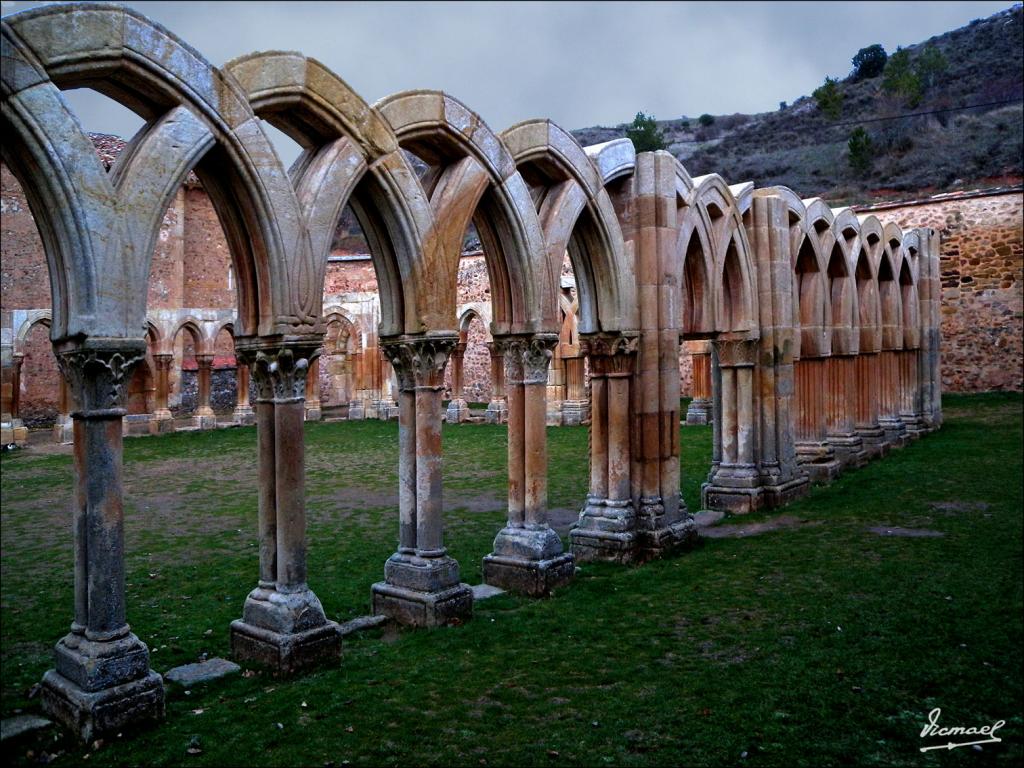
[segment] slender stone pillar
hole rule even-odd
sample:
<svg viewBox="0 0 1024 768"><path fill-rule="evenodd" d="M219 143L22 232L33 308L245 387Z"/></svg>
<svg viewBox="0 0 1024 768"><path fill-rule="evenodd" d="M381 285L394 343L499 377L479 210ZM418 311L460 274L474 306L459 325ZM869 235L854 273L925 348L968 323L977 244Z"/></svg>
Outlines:
<svg viewBox="0 0 1024 768"><path fill-rule="evenodd" d="M906 427L900 416L900 380L898 350L884 349L879 355L879 400L878 423L884 433L886 443L895 448L903 447L906 443Z"/></svg>
<svg viewBox="0 0 1024 768"><path fill-rule="evenodd" d="M236 406L233 413L235 423L242 425L250 425L256 422L255 414L249 400L250 378L250 370L248 365L240 360L236 354Z"/></svg>
<svg viewBox="0 0 1024 768"><path fill-rule="evenodd" d="M348 420L364 420L366 416L365 377L365 363L363 351L352 353L352 361L354 384L353 382L354 398L349 402Z"/></svg>
<svg viewBox="0 0 1024 768"><path fill-rule="evenodd" d="M145 342L119 339L58 352L58 362L79 407L74 411L76 496L73 515L75 588L74 617L70 631L56 646L56 668L45 673L42 683L42 705L49 714L85 741L138 722L164 717L163 678L149 668L148 647L131 632L126 620L122 479L122 424L131 369L145 359Z"/></svg>
<svg viewBox="0 0 1024 768"><path fill-rule="evenodd" d="M195 414L195 423L201 430L212 429L216 427L216 418L210 403L213 355L196 355L197 367L197 406Z"/></svg>
<svg viewBox="0 0 1024 768"><path fill-rule="evenodd" d="M319 600L307 584L303 430L306 375L310 360L319 350L318 342L281 344L273 338L263 345L257 338L254 344L238 350L241 359L250 364L258 392L256 411L260 483L259 495L260 576L258 584L245 600L242 619L231 623L231 647L234 658L264 665L284 675L338 662L341 640L335 623L327 619Z"/></svg>
<svg viewBox="0 0 1024 768"><path fill-rule="evenodd" d="M21 426L20 409L21 383L21 375L24 355L15 353L12 357L11 366L12 370L11 375L10 416L11 423Z"/></svg>
<svg viewBox="0 0 1024 768"><path fill-rule="evenodd" d="M153 354L155 387L153 420L155 424L156 433L174 432L174 423L173 416L168 407L170 376L170 370L173 363L173 354Z"/></svg>
<svg viewBox="0 0 1024 768"><path fill-rule="evenodd" d="M58 413L53 430L53 439L56 444L71 444L74 440L73 420L70 414L74 409L72 393L65 377L61 376L59 380Z"/></svg>
<svg viewBox="0 0 1024 768"><path fill-rule="evenodd" d="M864 352L856 357L857 408L856 427L857 434L861 436L865 450L869 459L879 458L889 452L889 444L885 439L885 434L879 425L878 414L878 402L881 379L879 360L880 352Z"/></svg>
<svg viewBox="0 0 1024 768"><path fill-rule="evenodd" d="M573 555L563 552L561 539L547 522L547 491L546 392L548 381L548 368L557 338L554 334L496 340L504 346L506 381L509 393L509 512L506 526L496 535L493 552L483 559L484 582L507 590L532 596L543 596L572 579L575 567Z"/></svg>
<svg viewBox="0 0 1024 768"><path fill-rule="evenodd" d="M306 390L307 394L307 398L305 404L305 420L310 421L319 421L322 416L320 394L320 354L318 353L310 362L307 372Z"/></svg>
<svg viewBox="0 0 1024 768"><path fill-rule="evenodd" d="M632 386L638 341L635 337L594 335L583 338L581 348L589 358L591 371L590 486L588 496L577 523L570 532L571 551L579 561L599 561L631 562L640 558L632 479L631 420Z"/></svg>
<svg viewBox="0 0 1024 768"><path fill-rule="evenodd" d="M565 399L562 403L562 411L561 424L569 426L579 425L590 419L589 403L586 395L584 369L584 356L565 357L562 358L565 381Z"/></svg>
<svg viewBox="0 0 1024 768"><path fill-rule="evenodd" d="M823 483L832 481L839 475L840 466L834 448L827 438L828 418L828 357L808 357L794 362L797 414L797 437L795 445L797 461L813 482Z"/></svg>
<svg viewBox="0 0 1024 768"><path fill-rule="evenodd" d="M496 424L506 423L508 419L508 408L505 389L503 351L502 345L488 342L487 346L490 352L492 391L485 417L486 422Z"/></svg>
<svg viewBox="0 0 1024 768"><path fill-rule="evenodd" d="M373 612L412 626L435 626L468 619L472 612L472 591L460 578L459 563L448 555L443 543L442 467L441 434L444 369L458 337L438 336L402 337L384 342L382 348L395 370L399 384L399 456L400 502L399 548L385 563L385 580L372 585Z"/></svg>
<svg viewBox="0 0 1024 768"><path fill-rule="evenodd" d="M703 506L708 509L720 509L740 513L756 510L763 504L763 478L757 462L758 450L757 441L758 435L754 407L754 370L759 344L758 340L715 340L712 346L712 362L715 375L714 410L715 431L712 468L708 480L702 487Z"/></svg>
<svg viewBox="0 0 1024 768"><path fill-rule="evenodd" d="M463 367L466 342L458 342L451 355L451 369L452 395L446 413L446 419L448 423L459 423L468 419L469 413L468 405L464 398L463 389L464 371Z"/></svg>
<svg viewBox="0 0 1024 768"><path fill-rule="evenodd" d="M856 430L856 400L857 396L856 355L834 353L827 361L827 409L828 413L827 430L827 440L832 447L838 460L843 468L857 468L866 463L867 457L864 447L863 440Z"/></svg>
<svg viewBox="0 0 1024 768"><path fill-rule="evenodd" d="M710 342L688 342L688 345L700 345L701 351L692 353L693 391L693 397L687 410L686 419L686 425L705 425L709 423L712 408L711 391L711 365Z"/></svg>
<svg viewBox="0 0 1024 768"><path fill-rule="evenodd" d="M919 365L920 349L914 348L898 352L900 371L900 390L901 394L900 417L906 427L907 439L917 439L926 433L924 413L922 399L922 388L919 376Z"/></svg>

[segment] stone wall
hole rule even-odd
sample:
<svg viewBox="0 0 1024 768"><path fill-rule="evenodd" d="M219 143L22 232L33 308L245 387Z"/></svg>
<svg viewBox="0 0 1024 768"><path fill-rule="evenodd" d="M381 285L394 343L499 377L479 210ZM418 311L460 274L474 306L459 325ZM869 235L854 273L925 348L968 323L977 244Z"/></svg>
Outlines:
<svg viewBox="0 0 1024 768"><path fill-rule="evenodd" d="M974 392L996 390L1021 390L1024 353L1022 346L1022 318L1024 314L1022 295L1022 271L1024 267L1024 196L1019 188L991 193L955 193L912 203L857 210L871 210L883 223L896 222L903 228L928 227L938 230L941 236L942 326L942 372L943 390L951 392Z"/></svg>

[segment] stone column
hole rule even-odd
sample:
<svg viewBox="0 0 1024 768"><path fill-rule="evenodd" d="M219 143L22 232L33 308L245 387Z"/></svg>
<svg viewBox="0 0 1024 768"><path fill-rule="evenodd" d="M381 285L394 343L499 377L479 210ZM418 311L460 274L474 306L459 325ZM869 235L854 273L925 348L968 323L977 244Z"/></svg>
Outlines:
<svg viewBox="0 0 1024 768"><path fill-rule="evenodd" d="M711 391L711 365L710 342L697 342L703 349L692 354L693 390L693 398L688 407L685 422L689 425L705 425L709 423L712 408Z"/></svg>
<svg viewBox="0 0 1024 768"><path fill-rule="evenodd" d="M201 430L216 428L216 417L210 405L211 381L213 355L196 355L197 369L197 384L198 392L195 419L196 424Z"/></svg>
<svg viewBox="0 0 1024 768"><path fill-rule="evenodd" d="M900 418L906 426L907 439L917 439L926 433L924 414L922 403L922 388L919 376L919 362L920 350L916 348L899 351L901 401L900 408Z"/></svg>
<svg viewBox="0 0 1024 768"><path fill-rule="evenodd" d="M878 365L880 370L878 423L884 433L886 442L893 447L903 447L906 443L906 428L900 416L900 394L899 389L900 381L899 362L898 358L899 350L891 349L885 349L880 352Z"/></svg>
<svg viewBox="0 0 1024 768"><path fill-rule="evenodd" d="M126 620L122 480L122 425L131 370L145 358L145 342L117 338L104 344L59 351L58 362L78 406L73 417L76 495L73 510L74 554L74 618L69 633L56 645L56 668L45 673L42 683L42 704L46 712L85 741L141 721L163 718L164 708L162 677L150 669L148 647L131 632Z"/></svg>
<svg viewBox="0 0 1024 768"><path fill-rule="evenodd" d="M320 352L312 359L307 370L306 390L307 396L305 404L305 420L310 421L318 421L321 419L320 382Z"/></svg>
<svg viewBox="0 0 1024 768"><path fill-rule="evenodd" d="M636 515L632 489L631 409L631 383L634 371L637 343L637 338L592 336L584 339L584 350L589 357L591 369L590 486L587 501L576 524L570 532L571 550L579 561L605 560L628 563L640 556L637 547Z"/></svg>
<svg viewBox="0 0 1024 768"><path fill-rule="evenodd" d="M173 354L153 354L155 386L155 398L153 418L156 424L156 432L161 433L174 431L174 425L173 416L168 407L170 373L170 369L173 364Z"/></svg>
<svg viewBox="0 0 1024 768"><path fill-rule="evenodd" d="M590 419L589 404L586 393L584 370L584 358L581 354L576 356L562 358L565 381L565 399L562 404L562 424L571 426L583 423Z"/></svg>
<svg viewBox="0 0 1024 768"><path fill-rule="evenodd" d="M855 424L857 387L856 372L856 355L839 355L834 353L828 360L827 365L828 390L827 395L828 420L827 425L827 439L842 467L859 467L866 463L867 458L862 439L857 433Z"/></svg>
<svg viewBox="0 0 1024 768"><path fill-rule="evenodd" d="M717 386L714 399L715 442L712 468L708 480L702 487L703 506L708 509L722 509L740 513L756 510L763 502L762 476L758 464L758 433L754 396L754 374L759 340L715 340L712 351Z"/></svg>
<svg viewBox="0 0 1024 768"><path fill-rule="evenodd" d="M372 585L373 612L404 624L416 626L436 626L468 619L472 611L472 590L461 582L458 562L449 556L443 544L442 466L441 433L444 368L458 338L453 336L401 337L383 342L382 346L395 370L399 382L400 504L399 548L385 563L385 580Z"/></svg>
<svg viewBox="0 0 1024 768"><path fill-rule="evenodd" d="M366 418L366 411L364 394L365 382L365 371L364 356L362 352L356 352L352 353L353 381L354 398L349 402L348 419L353 420L362 420Z"/></svg>
<svg viewBox="0 0 1024 768"><path fill-rule="evenodd" d="M498 424L506 423L508 419L508 408L505 387L503 351L502 345L488 342L487 346L490 353L492 391L490 400L485 416L486 423Z"/></svg>
<svg viewBox="0 0 1024 768"><path fill-rule="evenodd" d="M260 485L259 500L260 572L258 585L245 599L242 619L231 623L231 647L234 658L267 666L279 673L289 674L336 662L340 656L340 639L336 624L327 619L319 600L307 584L304 467L304 442L305 382L310 359L318 352L319 342L281 344L272 339L262 344L258 338L252 346L238 350L242 360L250 364L258 392L256 411Z"/></svg>
<svg viewBox="0 0 1024 768"><path fill-rule="evenodd" d="M546 393L548 382L548 368L557 338L554 334L502 339L506 369L506 383L509 389L509 512L506 526L496 535L493 552L483 559L484 582L520 594L542 597L570 580L574 572L574 557L563 551L561 539L547 522L547 492Z"/></svg>
<svg viewBox="0 0 1024 768"><path fill-rule="evenodd" d="M889 449L889 445L885 439L885 433L880 427L878 419L879 407L878 402L881 377L880 373L879 352L865 352L858 355L856 359L857 410L856 425L857 434L861 437L868 459L878 458L885 455Z"/></svg>
<svg viewBox="0 0 1024 768"><path fill-rule="evenodd" d="M251 425L257 422L249 397L250 381L250 372L249 365L241 360L236 353L236 406L232 415L236 423L242 425Z"/></svg>
<svg viewBox="0 0 1024 768"><path fill-rule="evenodd" d="M464 399L463 388L464 370L463 372L464 355L467 346L465 342L460 342L455 345L451 357L451 371L452 395L447 410L446 417L447 423L459 423L468 419L469 413L468 405Z"/></svg>
<svg viewBox="0 0 1024 768"><path fill-rule="evenodd" d="M56 444L71 444L74 440L73 420L70 414L74 408L72 401L72 395L65 376L61 376L59 380L58 414L53 430L53 439Z"/></svg>
<svg viewBox="0 0 1024 768"><path fill-rule="evenodd" d="M827 375L828 357L812 357L798 360L794 364L794 370L796 387L797 435L795 448L798 463L813 482L823 483L830 482L838 476L840 468L833 446L827 439L827 426L828 380Z"/></svg>
<svg viewBox="0 0 1024 768"><path fill-rule="evenodd" d="M24 354L13 354L11 364L11 384L10 407L10 419L13 425L21 426L20 409L21 373Z"/></svg>

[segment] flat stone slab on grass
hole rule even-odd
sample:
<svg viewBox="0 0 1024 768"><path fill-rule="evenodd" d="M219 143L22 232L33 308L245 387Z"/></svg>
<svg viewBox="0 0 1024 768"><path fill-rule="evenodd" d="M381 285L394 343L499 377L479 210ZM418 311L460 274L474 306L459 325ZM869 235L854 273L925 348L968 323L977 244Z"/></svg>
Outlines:
<svg viewBox="0 0 1024 768"><path fill-rule="evenodd" d="M762 522L731 524L701 527L700 535L705 538L742 538L761 534L772 531L809 525L820 525L822 521L803 520L791 515L780 515Z"/></svg>
<svg viewBox="0 0 1024 768"><path fill-rule="evenodd" d="M949 501L947 502L937 502L929 504L932 509L950 514L966 512L983 512L990 509L990 505L984 502L958 501Z"/></svg>
<svg viewBox="0 0 1024 768"><path fill-rule="evenodd" d="M484 600L493 597L503 594L505 594L505 590L488 584L479 584L471 586L474 601Z"/></svg>
<svg viewBox="0 0 1024 768"><path fill-rule="evenodd" d="M338 633L343 637L354 633L363 630L381 626L388 621L388 617L383 615L377 615L375 616L364 616L356 618L339 625L338 629Z"/></svg>
<svg viewBox="0 0 1024 768"><path fill-rule="evenodd" d="M927 529L904 528L896 526L891 527L883 526L875 526L868 529L871 532L883 536L915 538L934 538L946 536L943 532Z"/></svg>
<svg viewBox="0 0 1024 768"><path fill-rule="evenodd" d="M13 717L7 718L0 721L0 742L4 742L30 732L42 729L53 725L50 720L40 717L32 715L19 715Z"/></svg>
<svg viewBox="0 0 1024 768"><path fill-rule="evenodd" d="M214 658L203 662L189 664L173 668L163 675L167 680L185 686L208 682L240 671L240 666L228 660L220 658Z"/></svg>
<svg viewBox="0 0 1024 768"><path fill-rule="evenodd" d="M698 528L705 528L716 524L722 520L725 516L725 512L718 510L702 510L694 514L694 522Z"/></svg>

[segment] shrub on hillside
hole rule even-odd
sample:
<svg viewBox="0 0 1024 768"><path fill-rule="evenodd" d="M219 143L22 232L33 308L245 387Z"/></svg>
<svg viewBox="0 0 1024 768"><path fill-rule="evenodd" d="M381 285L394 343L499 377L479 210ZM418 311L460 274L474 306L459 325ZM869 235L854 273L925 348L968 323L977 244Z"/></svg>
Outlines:
<svg viewBox="0 0 1024 768"><path fill-rule="evenodd" d="M843 94L838 86L838 80L830 77L826 77L824 83L813 91L812 95L816 101L819 109L829 120L836 120L841 115L843 100Z"/></svg>
<svg viewBox="0 0 1024 768"><path fill-rule="evenodd" d="M866 175L872 166L874 151L874 145L869 134L861 127L857 127L851 132L848 142L848 161L852 170L859 175Z"/></svg>
<svg viewBox="0 0 1024 768"><path fill-rule="evenodd" d="M921 79L913 62L909 50L898 47L885 66L882 88L886 92L903 100L906 106L913 108L919 104L923 96L923 88Z"/></svg>
<svg viewBox="0 0 1024 768"><path fill-rule="evenodd" d="M854 78L858 80L874 78L883 73L888 57L882 45L874 44L859 50L852 60L854 68Z"/></svg>
<svg viewBox="0 0 1024 768"><path fill-rule="evenodd" d="M698 121L701 126L708 127L715 123L715 117L707 113L705 113L699 116Z"/></svg>

